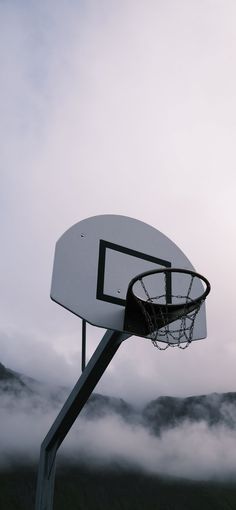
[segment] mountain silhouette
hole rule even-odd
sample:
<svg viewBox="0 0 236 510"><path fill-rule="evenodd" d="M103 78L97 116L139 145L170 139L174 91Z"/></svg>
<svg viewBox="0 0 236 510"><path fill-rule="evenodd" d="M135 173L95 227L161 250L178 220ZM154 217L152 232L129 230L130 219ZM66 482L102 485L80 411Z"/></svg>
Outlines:
<svg viewBox="0 0 236 510"><path fill-rule="evenodd" d="M234 480L208 481L196 481L175 477L155 475L139 467L122 462L120 458L111 457L111 462L105 465L88 463L81 460L74 465L61 458L58 464L55 491L55 510L95 510L200 510L225 510L236 509L236 490ZM151 435L158 438L166 431L185 423L197 424L202 422L211 428L222 426L229 430L234 430L236 422L236 392L216 394L193 396L184 398L165 396L158 397L140 409L122 399L95 393L91 395L82 413L83 419L88 423L115 416L132 428L139 425ZM1 414L2 418L6 409L13 409L16 404L21 409L21 402L43 413L49 409L59 410L69 393L68 388L47 385L10 369L0 363L0 384ZM37 475L37 463L28 459L17 458L17 453L9 465L0 467L0 510L33 510Z"/></svg>

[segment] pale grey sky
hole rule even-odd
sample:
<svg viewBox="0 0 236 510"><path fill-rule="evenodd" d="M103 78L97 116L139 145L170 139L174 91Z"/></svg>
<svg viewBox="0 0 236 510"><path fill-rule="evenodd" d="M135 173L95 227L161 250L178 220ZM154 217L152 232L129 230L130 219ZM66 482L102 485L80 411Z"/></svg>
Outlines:
<svg viewBox="0 0 236 510"><path fill-rule="evenodd" d="M186 254L198 271L207 276L213 285L208 302L208 340L196 342L183 353L174 348L160 354L145 340L132 338L123 345L99 385L98 390L132 400L147 400L161 394L184 395L236 389L233 291L235 284L235 203L236 73L235 69L236 39L235 25L236 5L231 0L130 1L30 1L18 2L9 0L0 4L0 45L1 75L0 90L1 126L0 148L1 156L1 231L0 360L11 368L42 379L73 385L80 372L80 320L50 301L49 294L55 242L62 233L74 223L92 215L108 213L128 215L149 223L172 239ZM104 331L89 327L88 344L91 355Z"/></svg>

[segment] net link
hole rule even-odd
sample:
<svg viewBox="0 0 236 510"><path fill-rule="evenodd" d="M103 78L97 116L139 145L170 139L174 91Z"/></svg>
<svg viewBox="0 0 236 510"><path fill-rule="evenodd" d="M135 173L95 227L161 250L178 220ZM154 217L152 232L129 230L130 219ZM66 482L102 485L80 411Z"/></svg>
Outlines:
<svg viewBox="0 0 236 510"><path fill-rule="evenodd" d="M190 296L195 275L191 275L189 286L185 295L180 294L176 295L171 293L171 302L175 300L182 303L181 313L177 314L173 322L169 322L169 309L170 303L167 302L167 297L168 293L167 286L167 278L165 274L165 293L157 296L151 297L142 278L139 280L146 297L146 301L152 305L157 304L164 300L165 300L165 306L162 305L158 310L159 314L158 317L154 306L151 306L151 314L147 309L143 301L136 296L136 297L146 321L149 332L149 336L154 346L158 349L163 351L171 347L177 347L184 350L188 347L192 341L195 320L202 304L203 300L196 303ZM186 306L194 302L194 309L189 312L189 307ZM162 324L161 328L158 327L158 322L160 319ZM162 347L159 343L163 341L167 344Z"/></svg>

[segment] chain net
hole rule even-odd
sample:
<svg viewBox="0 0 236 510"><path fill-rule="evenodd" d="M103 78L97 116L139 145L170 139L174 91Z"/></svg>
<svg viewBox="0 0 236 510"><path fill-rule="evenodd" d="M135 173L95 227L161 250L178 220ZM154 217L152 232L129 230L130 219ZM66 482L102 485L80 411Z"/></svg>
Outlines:
<svg viewBox="0 0 236 510"><path fill-rule="evenodd" d="M195 320L197 315L204 300L199 300L198 302L190 297L190 294L195 276L194 273L191 277L188 289L186 295L175 295L171 293L171 301L176 300L183 305L181 308L181 312L175 318L173 322L169 323L169 309L170 305L167 302L167 281L165 277L165 294L151 297L144 282L142 276L139 280L146 297L146 302L154 305L159 303L164 300L166 301L158 310L159 318L154 306L151 306L151 314L145 306L145 301L142 300L135 296L145 318L148 327L150 339L155 347L160 350L165 350L170 347L177 347L181 349L186 349L192 341ZM195 308L189 311L189 307L186 306L192 303ZM162 327L158 329L158 319L161 319ZM166 342L166 345L162 347L158 342Z"/></svg>

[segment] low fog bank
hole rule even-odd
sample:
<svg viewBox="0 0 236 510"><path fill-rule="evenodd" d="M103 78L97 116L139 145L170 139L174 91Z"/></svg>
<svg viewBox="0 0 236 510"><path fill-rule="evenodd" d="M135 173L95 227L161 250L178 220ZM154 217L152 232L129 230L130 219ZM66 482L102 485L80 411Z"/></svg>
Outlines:
<svg viewBox="0 0 236 510"><path fill-rule="evenodd" d="M63 452L66 458L72 462L77 462L80 457L88 462L107 464L115 462L132 467L137 467L153 474L187 478L194 480L207 480L214 479L223 480L236 478L236 455L235 450L236 432L219 426L211 429L204 422L193 424L186 420L182 425L163 431L160 437L154 436L141 425L130 425L115 416L109 416L94 423L81 420L80 426L67 441L63 448Z"/></svg>
<svg viewBox="0 0 236 510"><path fill-rule="evenodd" d="M236 403L235 394L211 395L186 399L178 399L163 397L151 402L141 411L120 399L94 394L81 415L72 428L61 448L59 457L69 463L107 466L117 463L121 466L139 468L153 474L187 478L195 480L236 479L236 432L235 428L236 418ZM0 469L10 468L18 462L34 463L38 460L40 445L65 400L68 393L68 389L45 386L8 370L8 376L2 377L0 384L1 432L0 437Z"/></svg>

